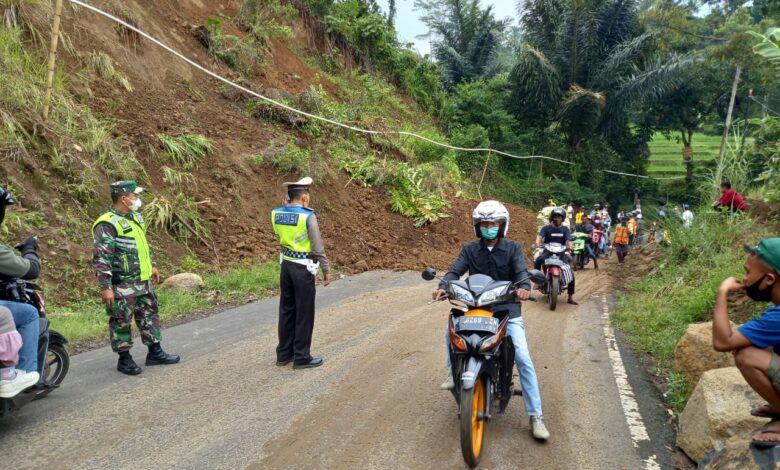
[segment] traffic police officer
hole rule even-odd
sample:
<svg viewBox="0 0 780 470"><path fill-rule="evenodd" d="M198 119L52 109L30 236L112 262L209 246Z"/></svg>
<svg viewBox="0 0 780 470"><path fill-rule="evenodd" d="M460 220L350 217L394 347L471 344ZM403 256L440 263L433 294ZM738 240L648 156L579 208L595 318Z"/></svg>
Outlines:
<svg viewBox="0 0 780 470"><path fill-rule="evenodd" d="M137 375L142 371L129 353L132 346L131 322L134 317L143 342L149 349L145 365L172 364L179 362L180 356L165 353L160 346L161 337L157 298L152 289L152 281L159 282L159 273L153 261L150 247L146 239L146 224L138 209L143 205L139 196L144 190L131 180L114 182L110 187L113 206L95 221L92 228L94 237L93 260L101 290L101 297L109 316L109 330L112 349L119 354L117 370L128 375Z"/></svg>
<svg viewBox="0 0 780 470"><path fill-rule="evenodd" d="M317 367L323 364L323 359L310 356L310 348L314 323L315 307L315 278L318 268L322 268L325 287L332 281L329 262L326 256L316 217L316 212L309 208L310 199L309 188L313 182L312 178L306 177L296 182L290 182L282 184L287 188L288 203L272 211L271 218L274 231L279 238L281 247L280 260L281 264L280 285L281 290L278 327L279 343L276 350L278 366L283 366L293 361L293 369Z"/></svg>

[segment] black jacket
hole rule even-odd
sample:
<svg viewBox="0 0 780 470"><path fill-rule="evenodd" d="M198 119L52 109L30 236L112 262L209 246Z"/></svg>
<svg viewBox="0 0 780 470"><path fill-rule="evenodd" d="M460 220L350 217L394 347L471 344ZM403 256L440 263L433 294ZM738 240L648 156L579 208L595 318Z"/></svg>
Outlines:
<svg viewBox="0 0 780 470"><path fill-rule="evenodd" d="M524 258L520 244L515 241L502 238L491 251L487 249L481 239L475 241L465 245L462 249L458 257L443 278L448 281L457 280L467 272L471 275L478 274L488 275L495 280L518 282L518 287L530 291L531 285ZM446 285L443 281L438 287L444 289Z"/></svg>

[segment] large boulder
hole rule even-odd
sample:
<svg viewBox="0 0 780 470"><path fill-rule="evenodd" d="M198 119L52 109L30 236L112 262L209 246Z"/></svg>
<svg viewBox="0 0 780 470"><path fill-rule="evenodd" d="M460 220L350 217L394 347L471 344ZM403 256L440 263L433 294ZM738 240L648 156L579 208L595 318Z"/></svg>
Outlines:
<svg viewBox="0 0 780 470"><path fill-rule="evenodd" d="M773 447L765 449L752 448L750 445L750 434L743 436L735 436L727 440L723 448L712 456L708 463L703 468L706 470L761 470L778 468L778 463L780 460L780 447Z"/></svg>
<svg viewBox="0 0 780 470"><path fill-rule="evenodd" d="M204 287L204 282L201 276L193 273L179 273L168 278L161 284L161 288L175 290L182 292L196 292Z"/></svg>
<svg viewBox="0 0 780 470"><path fill-rule="evenodd" d="M683 374L690 391L695 387L703 373L709 370L735 366L733 354L714 351L712 344L712 322L690 324L675 348L674 365L675 370Z"/></svg>
<svg viewBox="0 0 780 470"><path fill-rule="evenodd" d="M733 436L748 437L757 429L767 423L767 419L750 416L750 409L764 402L747 384L736 366L704 371L679 420L679 431L676 444L690 457L698 463L709 451L722 449L727 440Z"/></svg>

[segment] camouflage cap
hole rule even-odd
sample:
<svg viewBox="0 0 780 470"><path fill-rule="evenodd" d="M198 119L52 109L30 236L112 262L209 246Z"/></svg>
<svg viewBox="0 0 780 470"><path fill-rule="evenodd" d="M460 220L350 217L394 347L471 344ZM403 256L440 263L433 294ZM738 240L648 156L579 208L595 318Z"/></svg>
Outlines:
<svg viewBox="0 0 780 470"><path fill-rule="evenodd" d="M748 252L757 256L768 265L780 274L780 238L776 237L777 238L769 238L761 240L759 244L755 247L745 247Z"/></svg>
<svg viewBox="0 0 780 470"><path fill-rule="evenodd" d="M138 186L135 180L124 180L115 182L110 185L111 191L112 196L117 194L130 193L140 194L146 190L142 187Z"/></svg>

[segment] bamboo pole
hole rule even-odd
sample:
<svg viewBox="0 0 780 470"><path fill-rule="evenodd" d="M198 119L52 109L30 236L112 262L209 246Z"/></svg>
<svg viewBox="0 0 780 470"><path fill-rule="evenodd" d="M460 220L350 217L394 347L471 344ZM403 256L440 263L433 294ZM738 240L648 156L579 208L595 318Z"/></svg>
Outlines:
<svg viewBox="0 0 780 470"><path fill-rule="evenodd" d="M724 131L721 143L719 157L718 166L716 170L716 181L715 183L719 185L722 180L723 174L723 163L732 117L741 71L741 66L737 66L734 80L732 86L730 100L725 123Z"/></svg>
<svg viewBox="0 0 780 470"><path fill-rule="evenodd" d="M56 0L51 34L51 38L48 59L48 67L45 85L45 93L43 101L43 120L47 122L49 113L53 82L55 72L56 56L60 31L61 13L63 4L63 0Z"/></svg>
<svg viewBox="0 0 780 470"><path fill-rule="evenodd" d="M487 172L489 162L492 155L492 151L488 151L488 155L487 155L485 163L479 184L477 189L480 200L484 199L483 198L481 192L481 188L485 177Z"/></svg>

